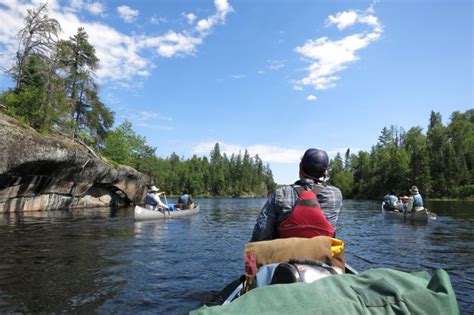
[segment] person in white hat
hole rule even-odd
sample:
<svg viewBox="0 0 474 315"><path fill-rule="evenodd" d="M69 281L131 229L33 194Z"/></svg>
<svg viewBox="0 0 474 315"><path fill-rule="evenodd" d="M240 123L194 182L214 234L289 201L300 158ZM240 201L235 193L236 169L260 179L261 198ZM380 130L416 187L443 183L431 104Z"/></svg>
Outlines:
<svg viewBox="0 0 474 315"><path fill-rule="evenodd" d="M163 192L159 192L159 188L155 186L152 186L149 190L147 194L145 199L146 203L146 208L152 210L163 208L168 209L168 205L167 205L161 201L160 197L159 196L164 193Z"/></svg>
<svg viewBox="0 0 474 315"><path fill-rule="evenodd" d="M423 200L422 196L421 195L417 186L413 186L410 188L410 192L412 195L410 198L408 210L410 211L411 210L412 212L422 210L424 209Z"/></svg>

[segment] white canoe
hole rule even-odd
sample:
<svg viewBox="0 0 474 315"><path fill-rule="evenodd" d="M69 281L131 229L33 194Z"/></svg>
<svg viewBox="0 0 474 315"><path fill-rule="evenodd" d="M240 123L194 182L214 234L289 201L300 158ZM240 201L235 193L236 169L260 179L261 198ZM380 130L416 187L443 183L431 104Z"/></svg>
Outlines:
<svg viewBox="0 0 474 315"><path fill-rule="evenodd" d="M143 207L136 205L134 210L134 214L135 220L150 220L163 219L178 218L188 216L195 214L199 212L199 205L196 205L193 209L179 210L170 211L164 210L149 210Z"/></svg>
<svg viewBox="0 0 474 315"><path fill-rule="evenodd" d="M427 222L429 218L430 219L436 219L436 214L429 212L425 207L424 209L413 212L404 213L397 210L385 210L384 207L384 201L382 204L382 213L387 217L396 218L404 221L421 222Z"/></svg>

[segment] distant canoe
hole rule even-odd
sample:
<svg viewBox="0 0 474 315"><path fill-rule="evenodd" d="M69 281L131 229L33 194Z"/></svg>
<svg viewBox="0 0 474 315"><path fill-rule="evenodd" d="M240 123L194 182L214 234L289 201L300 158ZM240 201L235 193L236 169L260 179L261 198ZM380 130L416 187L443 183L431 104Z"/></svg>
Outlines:
<svg viewBox="0 0 474 315"><path fill-rule="evenodd" d="M134 211L135 220L152 220L167 219L184 217L188 216L193 215L199 212L199 205L196 205L193 209L179 210L170 211L164 210L150 210L136 205Z"/></svg>
<svg viewBox="0 0 474 315"><path fill-rule="evenodd" d="M428 209L424 208L424 209L413 212L404 213L397 210L386 210L385 203L384 201L382 204L382 213L383 213L385 217L396 218L404 221L419 222L426 222L430 219L436 219L436 214L433 213L428 211Z"/></svg>

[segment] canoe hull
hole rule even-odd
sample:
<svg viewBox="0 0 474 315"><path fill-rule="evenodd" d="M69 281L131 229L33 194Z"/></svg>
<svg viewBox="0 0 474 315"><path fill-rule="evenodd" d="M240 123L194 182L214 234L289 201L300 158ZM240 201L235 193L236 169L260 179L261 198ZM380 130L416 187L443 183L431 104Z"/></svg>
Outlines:
<svg viewBox="0 0 474 315"><path fill-rule="evenodd" d="M430 219L435 219L436 215L435 214L430 212L425 208L412 213L412 212L405 214L403 212L390 210L386 210L384 206L385 203L382 203L382 213L383 213L385 217L394 218L404 221L419 222L426 222Z"/></svg>
<svg viewBox="0 0 474 315"><path fill-rule="evenodd" d="M213 297L212 301L208 301L207 305L211 306L220 305L224 305L229 303L239 297L244 285L245 275L240 276L240 277L229 284L223 289ZM355 275L359 273L352 267L347 264L345 266L345 273Z"/></svg>
<svg viewBox="0 0 474 315"><path fill-rule="evenodd" d="M137 205L134 210L134 214L135 220L157 220L177 218L185 217L196 214L200 211L199 205L192 209L181 210L175 211L167 211L151 210L141 207Z"/></svg>

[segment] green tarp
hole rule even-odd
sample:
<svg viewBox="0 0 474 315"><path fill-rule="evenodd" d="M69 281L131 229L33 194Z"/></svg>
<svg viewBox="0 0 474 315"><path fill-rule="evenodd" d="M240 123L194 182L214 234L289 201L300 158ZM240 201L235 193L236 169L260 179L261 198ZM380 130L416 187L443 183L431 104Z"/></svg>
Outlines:
<svg viewBox="0 0 474 315"><path fill-rule="evenodd" d="M451 285L448 274L442 269L435 271L432 277L426 272L407 273L390 269L380 268L382 269L374 269L354 275L338 275L324 278L310 284L299 283L272 285L252 290L227 305L209 307L205 306L190 313L191 315L218 314L385 314L440 314L444 315L459 314L459 310L454 292Z"/></svg>

